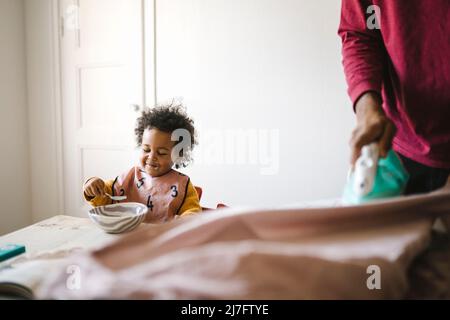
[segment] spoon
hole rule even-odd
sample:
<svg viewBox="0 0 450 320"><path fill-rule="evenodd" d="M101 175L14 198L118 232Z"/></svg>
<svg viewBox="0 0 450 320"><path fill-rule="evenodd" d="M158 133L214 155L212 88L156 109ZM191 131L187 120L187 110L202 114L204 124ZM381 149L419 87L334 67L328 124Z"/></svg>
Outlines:
<svg viewBox="0 0 450 320"><path fill-rule="evenodd" d="M115 201L121 201L127 199L127 196L113 196L107 193L105 194L110 198Z"/></svg>

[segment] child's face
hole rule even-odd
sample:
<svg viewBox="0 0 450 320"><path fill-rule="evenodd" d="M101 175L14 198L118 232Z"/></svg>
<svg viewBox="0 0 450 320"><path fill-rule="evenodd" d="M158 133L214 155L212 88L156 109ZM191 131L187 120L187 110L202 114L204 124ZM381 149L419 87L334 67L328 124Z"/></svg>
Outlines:
<svg viewBox="0 0 450 320"><path fill-rule="evenodd" d="M173 165L174 164L171 157L171 152L175 142L171 140L171 134L155 129L146 129L143 134L141 147L142 151L140 159L142 166L148 174L154 177L157 177L169 172Z"/></svg>

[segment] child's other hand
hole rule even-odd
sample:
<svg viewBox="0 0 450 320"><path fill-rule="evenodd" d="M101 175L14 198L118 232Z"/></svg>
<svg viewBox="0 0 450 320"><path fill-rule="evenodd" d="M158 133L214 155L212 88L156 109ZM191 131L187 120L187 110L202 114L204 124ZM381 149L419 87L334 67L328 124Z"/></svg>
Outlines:
<svg viewBox="0 0 450 320"><path fill-rule="evenodd" d="M104 196L105 194L105 184L103 180L99 178L95 177L89 180L88 180L84 186L84 193L89 197Z"/></svg>

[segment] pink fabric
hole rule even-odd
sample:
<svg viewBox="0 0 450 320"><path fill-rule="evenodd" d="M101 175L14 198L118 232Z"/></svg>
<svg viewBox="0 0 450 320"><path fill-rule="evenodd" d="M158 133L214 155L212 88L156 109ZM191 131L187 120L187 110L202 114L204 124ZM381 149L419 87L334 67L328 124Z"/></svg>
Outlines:
<svg viewBox="0 0 450 320"><path fill-rule="evenodd" d="M450 118L450 4L448 0L425 1L421 0L343 0L339 34L342 40L343 63L348 85L348 91L353 103L366 91L377 91L383 98L383 106L387 114L397 127L397 131L394 141L394 149L412 160L433 167L450 168L450 132L448 122ZM370 5L377 5L380 10L379 20L381 29L368 29L367 22L374 11L367 12Z"/></svg>
<svg viewBox="0 0 450 320"><path fill-rule="evenodd" d="M131 170L117 177L113 184L113 195L126 195L127 199L123 201L115 201L118 202L138 202L146 205L149 209L145 221L149 223L157 223L169 221L177 214L185 199L187 187L189 182L189 177L177 171L173 170L162 176L158 177L153 177L147 174L144 170L139 167L133 167Z"/></svg>
<svg viewBox="0 0 450 320"><path fill-rule="evenodd" d="M373 299L403 298L408 289L407 270L413 259L426 248L430 240L430 229L435 218L450 213L450 189L426 195L405 197L363 205L347 207L249 210L230 209L178 220L164 225L148 226L122 237L115 242L99 250L74 256L67 260L67 265L78 265L81 271L81 286L79 290L69 290L66 285L67 277L66 268L46 279L38 294L39 298L85 299L98 298L161 299ZM381 290L367 288L368 267L372 265L378 266L381 271Z"/></svg>

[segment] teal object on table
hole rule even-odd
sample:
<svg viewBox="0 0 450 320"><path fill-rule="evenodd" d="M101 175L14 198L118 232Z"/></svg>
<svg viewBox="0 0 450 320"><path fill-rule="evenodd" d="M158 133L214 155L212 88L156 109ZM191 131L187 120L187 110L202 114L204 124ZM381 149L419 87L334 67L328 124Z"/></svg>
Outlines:
<svg viewBox="0 0 450 320"><path fill-rule="evenodd" d="M25 252L25 246L16 244L0 244L0 262L2 262L6 260L14 257Z"/></svg>
<svg viewBox="0 0 450 320"><path fill-rule="evenodd" d="M351 173L345 187L342 199L345 204L359 204L378 199L394 197L402 195L409 179L409 175L397 154L391 148L386 157L378 160L378 165L372 190L365 195L362 196L356 195L353 189L354 177Z"/></svg>

